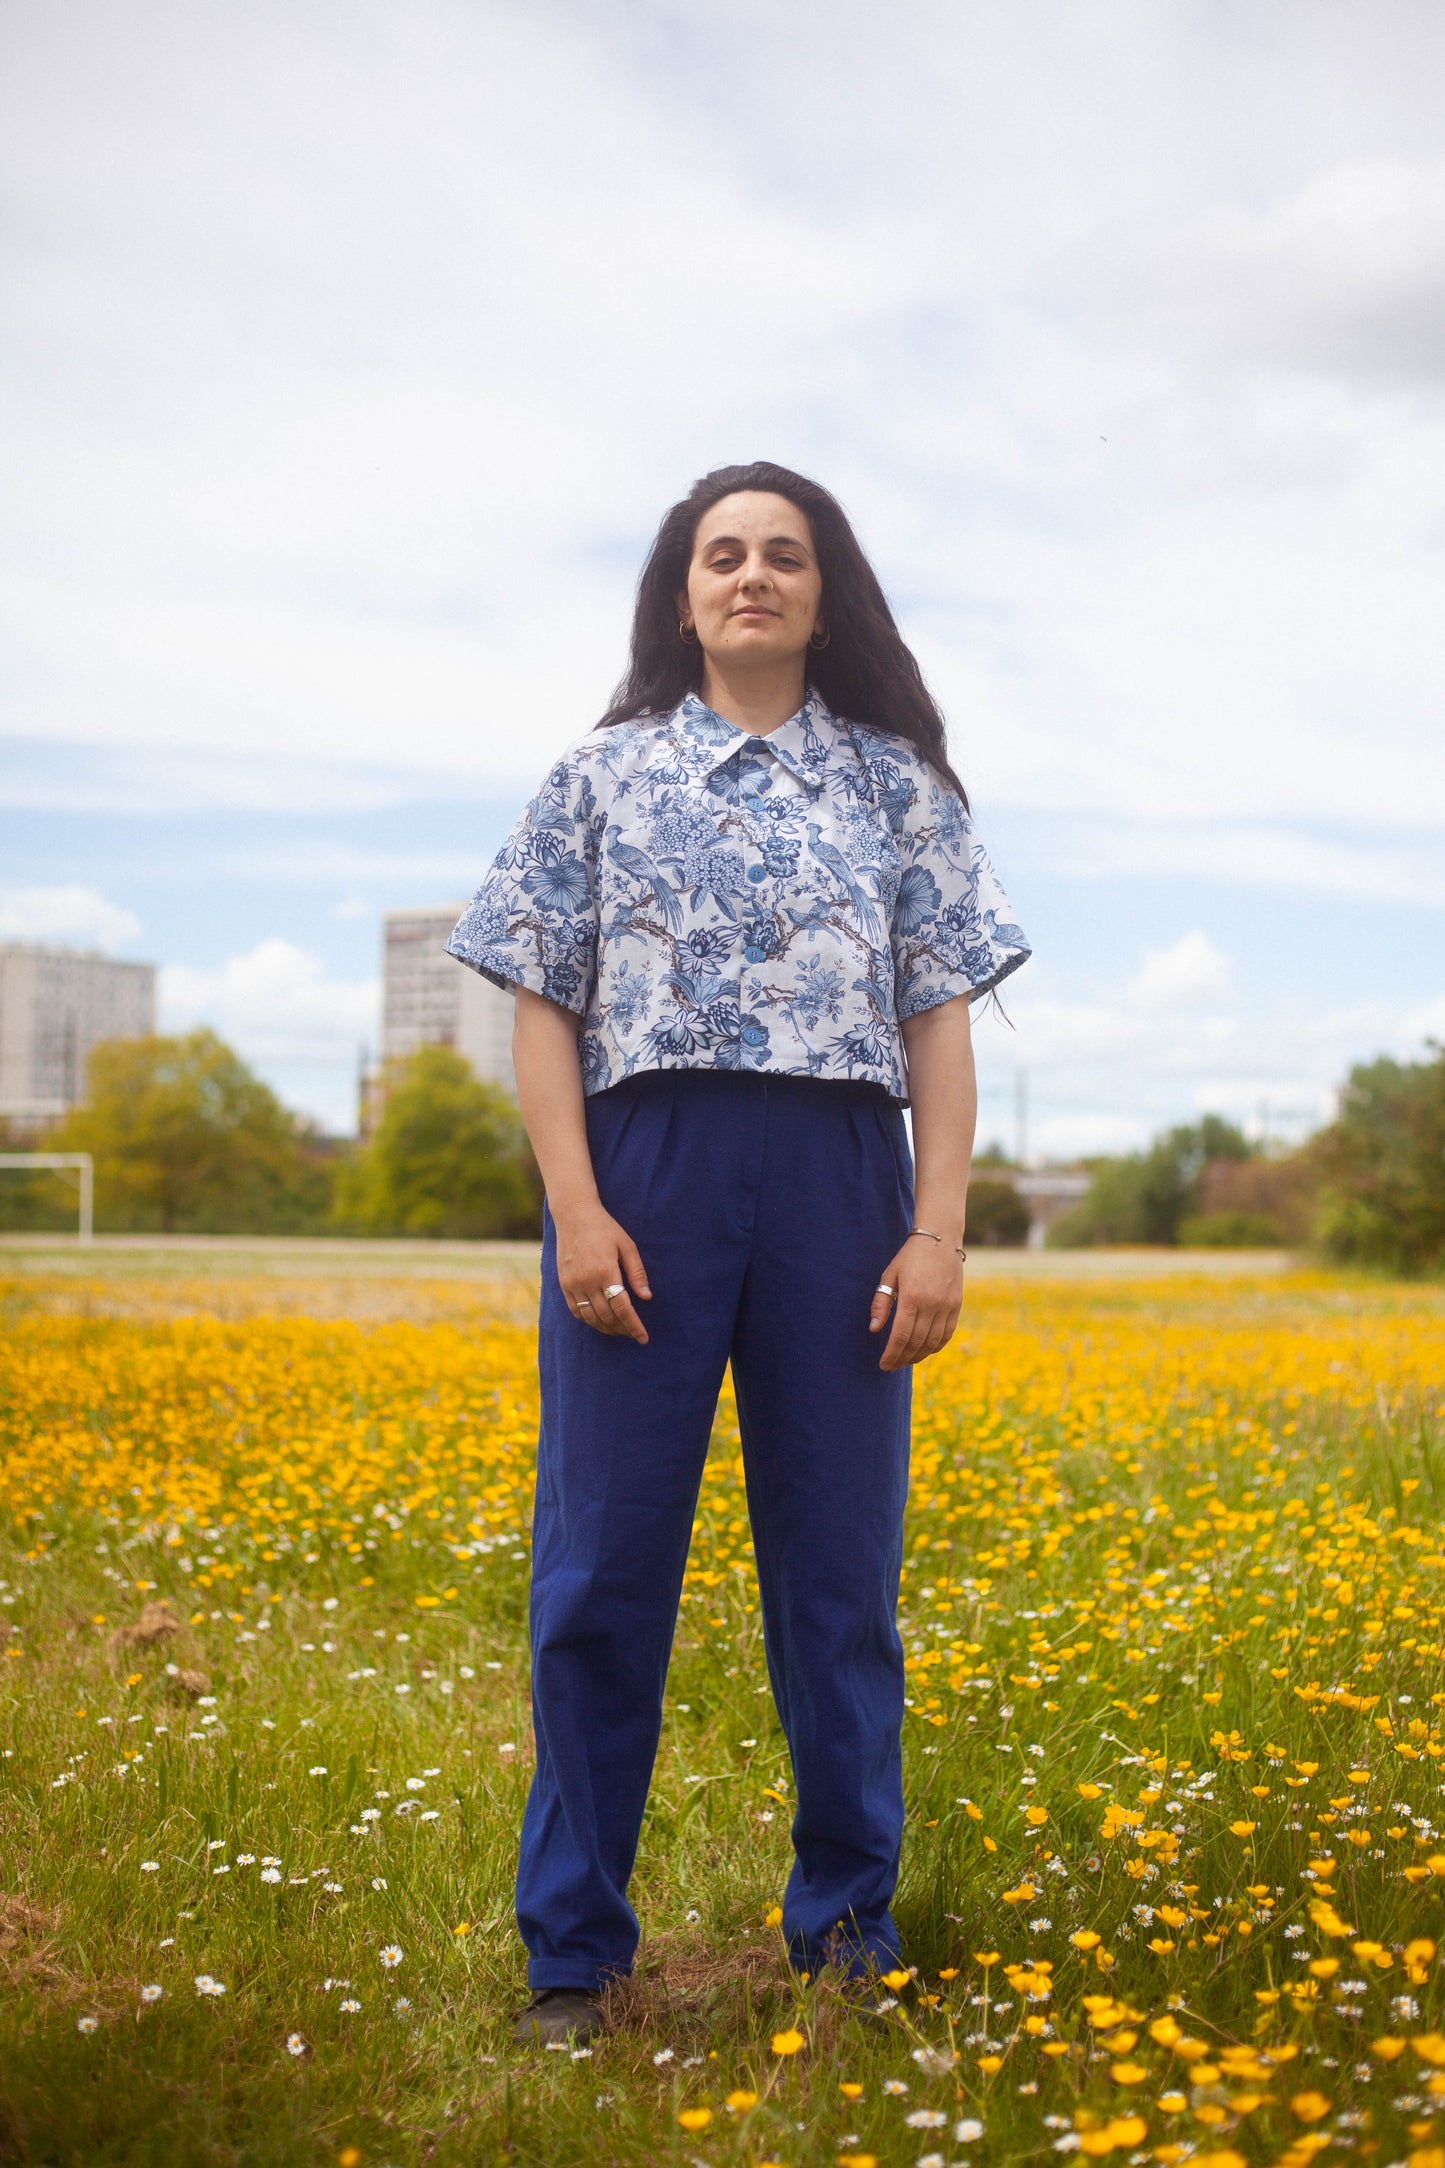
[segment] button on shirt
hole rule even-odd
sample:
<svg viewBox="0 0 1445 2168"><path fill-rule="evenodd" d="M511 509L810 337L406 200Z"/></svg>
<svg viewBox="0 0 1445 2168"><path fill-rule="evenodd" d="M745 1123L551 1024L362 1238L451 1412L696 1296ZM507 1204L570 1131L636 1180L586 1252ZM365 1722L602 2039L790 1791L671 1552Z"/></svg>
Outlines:
<svg viewBox="0 0 1445 2168"><path fill-rule="evenodd" d="M502 988L525 986L579 1015L584 1088L591 1095L645 1069L711 1067L878 1082L901 1101L908 1097L900 1020L963 994L975 999L1023 963L1031 952L960 799L907 740L836 717L811 690L801 710L767 736L746 735L689 694L672 713L594 729L557 763L505 842L447 944L448 952Z"/></svg>

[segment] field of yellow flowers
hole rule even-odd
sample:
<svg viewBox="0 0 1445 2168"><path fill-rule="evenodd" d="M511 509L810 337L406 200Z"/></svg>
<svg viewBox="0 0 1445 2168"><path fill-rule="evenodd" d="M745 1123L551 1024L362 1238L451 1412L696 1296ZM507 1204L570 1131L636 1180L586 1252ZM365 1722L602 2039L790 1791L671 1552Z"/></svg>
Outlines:
<svg viewBox="0 0 1445 2168"><path fill-rule="evenodd" d="M526 1997L509 1907L513 1847L529 1773L525 1607L536 1401L532 1334L515 1290L398 1288L392 1314L315 1316L277 1283L115 1286L33 1278L0 1285L0 2160L96 2164L699 2163L934 2167L1068 2156L1226 2168L1342 2159L1445 2168L1445 1439L1445 1299L1439 1290L1191 1278L977 1284L955 1345L918 1375L912 1508L901 1621L911 1682L905 1748L910 1820L897 1910L910 1968L879 1980L872 2023L785 1967L775 1911L789 1859L790 1770L767 1690L734 1418L723 1403L702 1493L635 1896L646 1927L640 1963L596 2049L533 2054L509 2046L506 2019Z"/></svg>

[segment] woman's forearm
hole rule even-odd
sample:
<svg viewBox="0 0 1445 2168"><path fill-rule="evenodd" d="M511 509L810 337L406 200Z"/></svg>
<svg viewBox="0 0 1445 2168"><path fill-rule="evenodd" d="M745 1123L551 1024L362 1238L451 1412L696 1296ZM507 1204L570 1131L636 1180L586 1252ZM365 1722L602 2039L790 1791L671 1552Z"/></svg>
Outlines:
<svg viewBox="0 0 1445 2168"><path fill-rule="evenodd" d="M588 1142L578 1043L578 1020L569 1011L524 988L517 989L512 1047L519 1105L542 1176L556 1232L556 1275L572 1315L603 1334L626 1336L645 1346L648 1337L633 1300L651 1300L646 1268L629 1233L605 1209L598 1190Z"/></svg>
<svg viewBox="0 0 1445 2168"><path fill-rule="evenodd" d="M512 1048L519 1106L555 1219L598 1204L598 1193L587 1141L578 1042L578 1020L570 1011L523 987L516 990Z"/></svg>
<svg viewBox="0 0 1445 2168"><path fill-rule="evenodd" d="M962 1265L957 1253L962 1243L976 1111L976 1095L967 998L957 998L902 1021L901 1029L907 1064L915 1165L915 1226L940 1238L934 1242L907 1237L883 1270L870 1309L870 1331L888 1334L879 1368L893 1371L927 1358L947 1344L957 1325L962 1293Z"/></svg>
<svg viewBox="0 0 1445 2168"><path fill-rule="evenodd" d="M901 1027L907 1061L915 1168L915 1216L917 1224L939 1234L952 1246L962 1241L977 1110L977 1091L967 996L960 996L904 1020Z"/></svg>

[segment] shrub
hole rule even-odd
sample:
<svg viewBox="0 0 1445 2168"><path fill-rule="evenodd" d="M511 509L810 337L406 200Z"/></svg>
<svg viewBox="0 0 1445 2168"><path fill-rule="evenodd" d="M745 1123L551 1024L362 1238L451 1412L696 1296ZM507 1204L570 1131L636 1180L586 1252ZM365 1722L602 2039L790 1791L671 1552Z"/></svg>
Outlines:
<svg viewBox="0 0 1445 2168"><path fill-rule="evenodd" d="M1181 1246L1192 1248L1220 1248L1279 1247L1285 1240L1279 1221L1266 1214L1236 1210L1197 1215L1186 1218L1180 1225L1179 1240Z"/></svg>
<svg viewBox="0 0 1445 2168"><path fill-rule="evenodd" d="M1244 1160L1213 1160L1203 1168L1198 1184L1198 1217L1242 1215L1270 1223L1269 1242L1303 1243L1309 1236L1316 1205L1319 1171L1314 1154L1308 1148L1276 1156L1256 1155Z"/></svg>
<svg viewBox="0 0 1445 2168"><path fill-rule="evenodd" d="M986 1175L970 1182L966 1212L965 1243L983 1247L1019 1247L1026 1245L1030 1223L1029 1209L1011 1181Z"/></svg>
<svg viewBox="0 0 1445 2168"><path fill-rule="evenodd" d="M1409 1276L1445 1265L1445 1048L1436 1047L1431 1061L1408 1064L1385 1058L1354 1068L1343 1091L1338 1119L1315 1140L1313 1150L1322 1175L1317 1232L1326 1250L1339 1261L1372 1265Z"/></svg>
<svg viewBox="0 0 1445 2168"><path fill-rule="evenodd" d="M463 1238L516 1237L540 1234L541 1185L515 1102L500 1087L480 1081L462 1056L445 1046L426 1046L384 1072L382 1112L371 1136L342 1172L337 1185L337 1221L347 1229L365 1234Z"/></svg>
<svg viewBox="0 0 1445 2168"><path fill-rule="evenodd" d="M1050 1247L1080 1247L1098 1244L1174 1244L1178 1239L1182 1220L1198 1211L1200 1179L1212 1161L1246 1161L1252 1150L1239 1129L1216 1115L1207 1115L1198 1124L1177 1126L1158 1136L1145 1152L1091 1162L1091 1188L1082 1202L1055 1222L1047 1238Z"/></svg>

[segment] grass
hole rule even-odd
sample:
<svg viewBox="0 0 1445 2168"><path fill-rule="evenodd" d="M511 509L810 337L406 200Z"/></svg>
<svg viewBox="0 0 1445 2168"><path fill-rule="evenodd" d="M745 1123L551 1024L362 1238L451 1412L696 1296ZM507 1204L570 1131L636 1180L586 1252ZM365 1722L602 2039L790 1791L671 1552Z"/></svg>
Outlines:
<svg viewBox="0 0 1445 2168"><path fill-rule="evenodd" d="M1435 1950L1445 1909L1441 1489L1445 1298L1318 1277L980 1281L956 1347L920 1375L903 1626L911 1686L904 1746L910 1816L897 1909L912 1977L879 1987L885 2021L863 2026L825 1982L790 1979L773 1917L789 1863L789 1768L766 1685L731 1406L721 1408L702 1496L634 1896L646 1930L638 1968L590 2057L512 2049L506 2021L526 1995L510 1910L514 1841L529 1774L524 1602L534 1388L525 1283L138 1279L29 1274L6 1285L0 1491L0 2161L196 2163L978 2163L1051 2156L1306 2166L1316 2151L1445 2168L1445 2043Z"/></svg>

